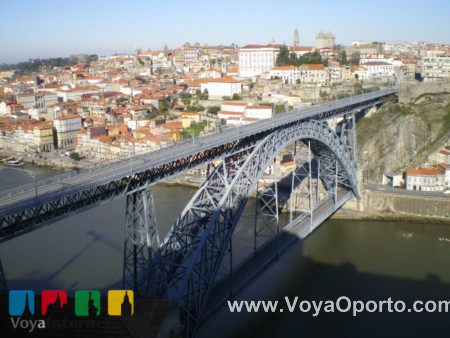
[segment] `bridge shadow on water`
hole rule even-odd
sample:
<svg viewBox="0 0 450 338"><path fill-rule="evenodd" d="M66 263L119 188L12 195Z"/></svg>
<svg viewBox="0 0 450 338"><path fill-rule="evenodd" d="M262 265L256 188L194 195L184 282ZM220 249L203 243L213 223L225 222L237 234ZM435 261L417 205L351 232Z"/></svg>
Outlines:
<svg viewBox="0 0 450 338"><path fill-rule="evenodd" d="M356 269L354 265L344 262L337 265L322 263L304 256L304 241L295 238L295 243L274 263L243 291L233 299L238 301L242 300L253 301L265 300L278 301L277 311L273 313L266 313L261 309L256 313L249 313L245 310L240 313L231 313L226 304L200 328L197 337L256 337L382 337L448 337L450 329L450 284L442 281L436 275L430 274L423 279L417 279L361 272ZM353 316L351 309L343 313L339 312L335 301L340 297L348 297L349 301L375 301L378 307L376 312L364 311ZM313 306L307 314L299 310L300 303L305 300L312 302L334 301L334 312L325 312L323 304L318 316L313 316L315 311ZM424 305L428 301L449 301L447 313L427 312ZM422 301L424 310L420 313L414 312L412 304L416 301ZM398 301L405 302L405 312L396 312L394 304ZM393 312L389 312L388 302L384 304L380 314L379 302L388 300L392 300L391 308ZM298 296L294 312L290 313L286 297L292 305ZM340 302L341 308L345 309L349 305L345 299ZM402 303L397 303L398 309L402 310Z"/></svg>
<svg viewBox="0 0 450 338"><path fill-rule="evenodd" d="M17 280L8 280L8 283L14 287L14 289L32 289L36 291L52 289L60 289L61 287L59 278L64 276L67 272L73 269L72 265L77 264L80 258L92 255L91 249L98 250L98 246L101 245L107 248L111 252L119 252L121 255L124 249L113 240L93 230L86 230L84 234L83 246L75 253L70 256L59 268L51 272L44 272L39 269L33 269L26 274L22 276ZM104 291L113 288L119 289L122 285L121 281L111 280L107 284L108 288L105 287L100 290ZM65 290L75 290L79 287L76 281L64 287ZM88 273L88 271L84 271L83 274Z"/></svg>

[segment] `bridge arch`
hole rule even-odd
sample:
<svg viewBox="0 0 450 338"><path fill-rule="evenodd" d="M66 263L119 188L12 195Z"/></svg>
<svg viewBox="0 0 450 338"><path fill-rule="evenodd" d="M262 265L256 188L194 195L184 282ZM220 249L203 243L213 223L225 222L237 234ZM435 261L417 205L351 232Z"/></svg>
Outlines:
<svg viewBox="0 0 450 338"><path fill-rule="evenodd" d="M201 318L205 303L215 281L220 266L229 246L230 240L240 216L251 193L255 188L264 171L277 155L290 144L299 140L307 140L312 150L318 158L322 159L325 163L321 177L328 193L332 194L337 192L338 184L358 196L357 175L357 167L351 151L349 151L348 144L323 122L311 120L291 124L286 127L277 129L256 145L227 156L192 198L179 217L155 254L151 263L151 293L158 298L165 298L179 304L187 332L194 332L198 322Z"/></svg>

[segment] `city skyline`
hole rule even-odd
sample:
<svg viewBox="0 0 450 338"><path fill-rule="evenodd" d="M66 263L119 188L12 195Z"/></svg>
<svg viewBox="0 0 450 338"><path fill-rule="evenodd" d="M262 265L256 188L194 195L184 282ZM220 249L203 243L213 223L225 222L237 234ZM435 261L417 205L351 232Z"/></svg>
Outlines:
<svg viewBox="0 0 450 338"><path fill-rule="evenodd" d="M161 49L166 45L171 49L178 48L186 42L214 45L226 45L267 44L272 37L279 44L292 44L295 28L299 30L300 44L314 46L316 34L320 32L332 32L336 37L336 44L350 45L353 40L360 40L367 43L374 41L392 42L397 41L426 41L445 44L450 43L448 33L450 26L445 16L450 10L450 4L432 0L426 2L417 0L404 3L383 0L369 4L350 0L337 3L323 0L311 2L282 0L277 2L274 11L274 3L269 1L247 2L229 1L226 6L210 2L188 3L176 0L169 5L165 2L154 3L138 0L125 2L116 0L91 2L81 1L70 3L49 0L44 2L25 1L17 2L11 1L3 5L3 12L7 14L0 23L3 33L0 63L15 63L35 58L62 57L82 53L104 56L120 53L129 53L135 46L145 50Z"/></svg>

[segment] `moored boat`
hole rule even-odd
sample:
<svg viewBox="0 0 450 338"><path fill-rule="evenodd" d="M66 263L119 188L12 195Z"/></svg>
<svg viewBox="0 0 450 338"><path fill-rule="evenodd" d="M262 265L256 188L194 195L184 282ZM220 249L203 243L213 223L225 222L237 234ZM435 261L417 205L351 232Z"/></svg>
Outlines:
<svg viewBox="0 0 450 338"><path fill-rule="evenodd" d="M11 166L23 166L24 164L25 163L19 160L11 159L9 160L4 160L4 164Z"/></svg>

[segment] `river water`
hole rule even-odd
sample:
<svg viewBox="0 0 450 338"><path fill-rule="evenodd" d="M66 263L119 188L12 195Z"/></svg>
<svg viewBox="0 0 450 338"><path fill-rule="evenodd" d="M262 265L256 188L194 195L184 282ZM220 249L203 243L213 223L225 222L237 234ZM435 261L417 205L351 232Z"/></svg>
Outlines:
<svg viewBox="0 0 450 338"><path fill-rule="evenodd" d="M237 299L256 300L278 300L283 303L285 298L316 301L336 300L341 295L353 300L403 300L409 308L414 300L450 300L450 226L424 223L351 221L329 220L323 224L307 239L298 243L244 292ZM104 291L121 287L125 213L125 199L119 198L108 203L0 244L0 254L9 289L65 289L71 292L81 289L99 289ZM233 314L225 309L206 323L199 332L199 337L289 337L293 336L312 337L431 337L448 336L450 329L450 314L424 313L363 313L355 317L348 313L321 313L317 316L299 311L267 314ZM154 189L158 221L163 233L167 231L195 190L191 188L177 186L157 185ZM3 190L33 181L29 174L5 167L0 167L0 189ZM38 179L59 173L53 170L28 166L24 169L36 170ZM239 226L252 227L251 216L254 212L251 206Z"/></svg>

